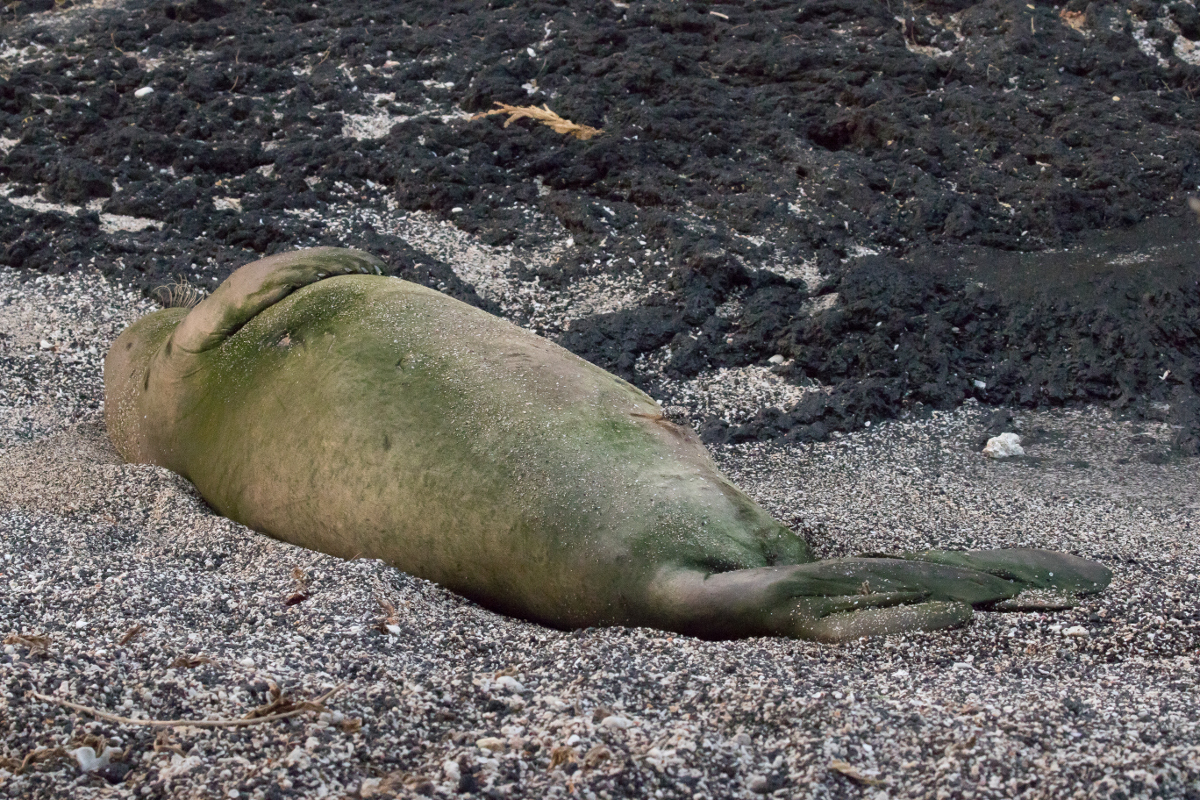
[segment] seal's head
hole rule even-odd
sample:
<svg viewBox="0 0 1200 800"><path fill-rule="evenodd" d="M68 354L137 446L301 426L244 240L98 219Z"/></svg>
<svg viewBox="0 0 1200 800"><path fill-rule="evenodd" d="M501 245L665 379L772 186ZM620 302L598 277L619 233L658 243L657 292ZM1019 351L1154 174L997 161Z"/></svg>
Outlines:
<svg viewBox="0 0 1200 800"><path fill-rule="evenodd" d="M172 334L189 312L189 308L167 308L140 318L120 335L106 356L104 368L105 394L105 422L111 441L125 460L134 463L159 463L154 445L158 416L150 407L155 358L165 354Z"/></svg>
<svg viewBox="0 0 1200 800"><path fill-rule="evenodd" d="M177 421L189 411L187 379L202 372L207 359L253 317L301 287L330 276L349 274L382 274L384 263L366 253L336 248L317 248L272 255L239 269L211 294L192 306L196 296L189 292L171 288L159 299L182 305L163 309L141 318L123 332L111 348L105 360L105 420L111 440L123 458L134 463L155 463L181 472L175 458Z"/></svg>

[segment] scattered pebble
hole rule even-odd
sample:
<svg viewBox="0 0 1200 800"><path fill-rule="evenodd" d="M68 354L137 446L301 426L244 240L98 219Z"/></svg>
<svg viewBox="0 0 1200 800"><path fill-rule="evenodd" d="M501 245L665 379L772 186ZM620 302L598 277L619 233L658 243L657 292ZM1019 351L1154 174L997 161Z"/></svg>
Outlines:
<svg viewBox="0 0 1200 800"><path fill-rule="evenodd" d="M83 746L69 752L76 758L80 768L83 772L93 772L109 764L113 757L123 753L120 748L108 747L103 749L102 753L98 756L94 748L90 746Z"/></svg>
<svg viewBox="0 0 1200 800"><path fill-rule="evenodd" d="M1014 433L1008 432L989 438L983 450L983 455L995 459L1002 459L1020 456L1024 456L1025 452L1021 445L1021 437Z"/></svg>

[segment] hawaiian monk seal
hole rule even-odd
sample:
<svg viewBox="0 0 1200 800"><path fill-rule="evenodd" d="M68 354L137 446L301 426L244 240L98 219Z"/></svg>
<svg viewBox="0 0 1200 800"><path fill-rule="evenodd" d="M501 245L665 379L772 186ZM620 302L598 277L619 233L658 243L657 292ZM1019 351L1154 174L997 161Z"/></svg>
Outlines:
<svg viewBox="0 0 1200 800"><path fill-rule="evenodd" d="M431 289L379 274L382 263L363 252L325 248L272 256L244 266L193 309L167 308L136 321L115 341L105 363L106 421L111 440L125 459L168 467L189 479L217 512L288 542L345 558L370 556L445 586L498 611L561 628L606 625L648 626L711 638L784 635L835 641L859 636L962 624L976 607L1005 600L1032 586L1074 593L1099 592L1112 576L1101 564L1064 554L1026 549L958 553L943 551L815 562L806 542L763 510L722 475L692 431L666 421L658 404L638 389L534 334Z"/></svg>

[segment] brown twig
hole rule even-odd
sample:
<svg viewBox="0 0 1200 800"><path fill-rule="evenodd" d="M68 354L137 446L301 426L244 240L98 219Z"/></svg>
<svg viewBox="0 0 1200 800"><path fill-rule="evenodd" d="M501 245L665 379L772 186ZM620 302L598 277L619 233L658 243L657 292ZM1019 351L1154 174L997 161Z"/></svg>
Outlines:
<svg viewBox="0 0 1200 800"><path fill-rule="evenodd" d="M181 745L170 742L170 735L166 729L162 729L158 733L152 746L153 752L162 752L164 751L176 753L182 757L186 757L186 753Z"/></svg>
<svg viewBox="0 0 1200 800"><path fill-rule="evenodd" d="M295 584L295 589L284 601L284 605L289 607L297 604L309 598L310 594L307 576L303 569L297 566L293 568L291 575Z"/></svg>
<svg viewBox="0 0 1200 800"><path fill-rule="evenodd" d="M118 646L123 646L127 644L143 632L144 626L140 623L136 623L123 634L118 641Z"/></svg>
<svg viewBox="0 0 1200 800"><path fill-rule="evenodd" d="M565 746L554 747L551 753L551 759L546 771L550 771L565 764L578 761L578 753L573 747Z"/></svg>
<svg viewBox="0 0 1200 800"><path fill-rule="evenodd" d="M203 655L192 655L186 653L177 657L168 664L168 669L189 669L208 664L216 663L213 659Z"/></svg>
<svg viewBox="0 0 1200 800"><path fill-rule="evenodd" d="M381 609L386 616L377 623L377 629L382 633L389 633L388 627L391 626L395 627L400 625L401 620L396 606L389 600L383 597L378 597L377 602Z"/></svg>
<svg viewBox="0 0 1200 800"><path fill-rule="evenodd" d="M323 703L343 688L345 684L339 685L310 701L302 702L292 709L284 712L262 716L236 719L198 720L141 720L118 716L86 706L55 698L32 691L27 694L38 700L55 704L113 723L157 728L180 727L215 728L234 728L276 721L310 711L324 711Z"/></svg>
<svg viewBox="0 0 1200 800"><path fill-rule="evenodd" d="M883 784L883 781L865 774L856 767L844 761L838 760L834 760L829 763L829 768L845 776L851 780L862 785L875 786Z"/></svg>
<svg viewBox="0 0 1200 800"><path fill-rule="evenodd" d="M26 647L31 654L47 655L52 641L49 636L38 634L19 634L13 633L6 636L3 641L4 645L17 644Z"/></svg>
<svg viewBox="0 0 1200 800"><path fill-rule="evenodd" d="M36 749L29 753L20 761L10 758L0 758L0 767L10 770L15 775L20 775L30 766L55 758L70 759L70 755L66 749L62 747Z"/></svg>

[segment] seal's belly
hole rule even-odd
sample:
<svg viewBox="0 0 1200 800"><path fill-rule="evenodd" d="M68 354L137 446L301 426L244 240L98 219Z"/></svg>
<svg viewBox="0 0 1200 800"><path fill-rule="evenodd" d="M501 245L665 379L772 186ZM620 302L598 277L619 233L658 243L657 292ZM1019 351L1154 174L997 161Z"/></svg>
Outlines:
<svg viewBox="0 0 1200 800"><path fill-rule="evenodd" d="M658 405L641 391L539 337L439 293L395 279L346 275L308 286L257 315L215 353L177 442L184 472L222 514L294 543L345 557L376 557L501 609L561 623L564 617L624 619L623 599L637 594L664 564L710 567L716 571L808 560L802 540L778 524L721 476L693 434L663 421Z"/></svg>

